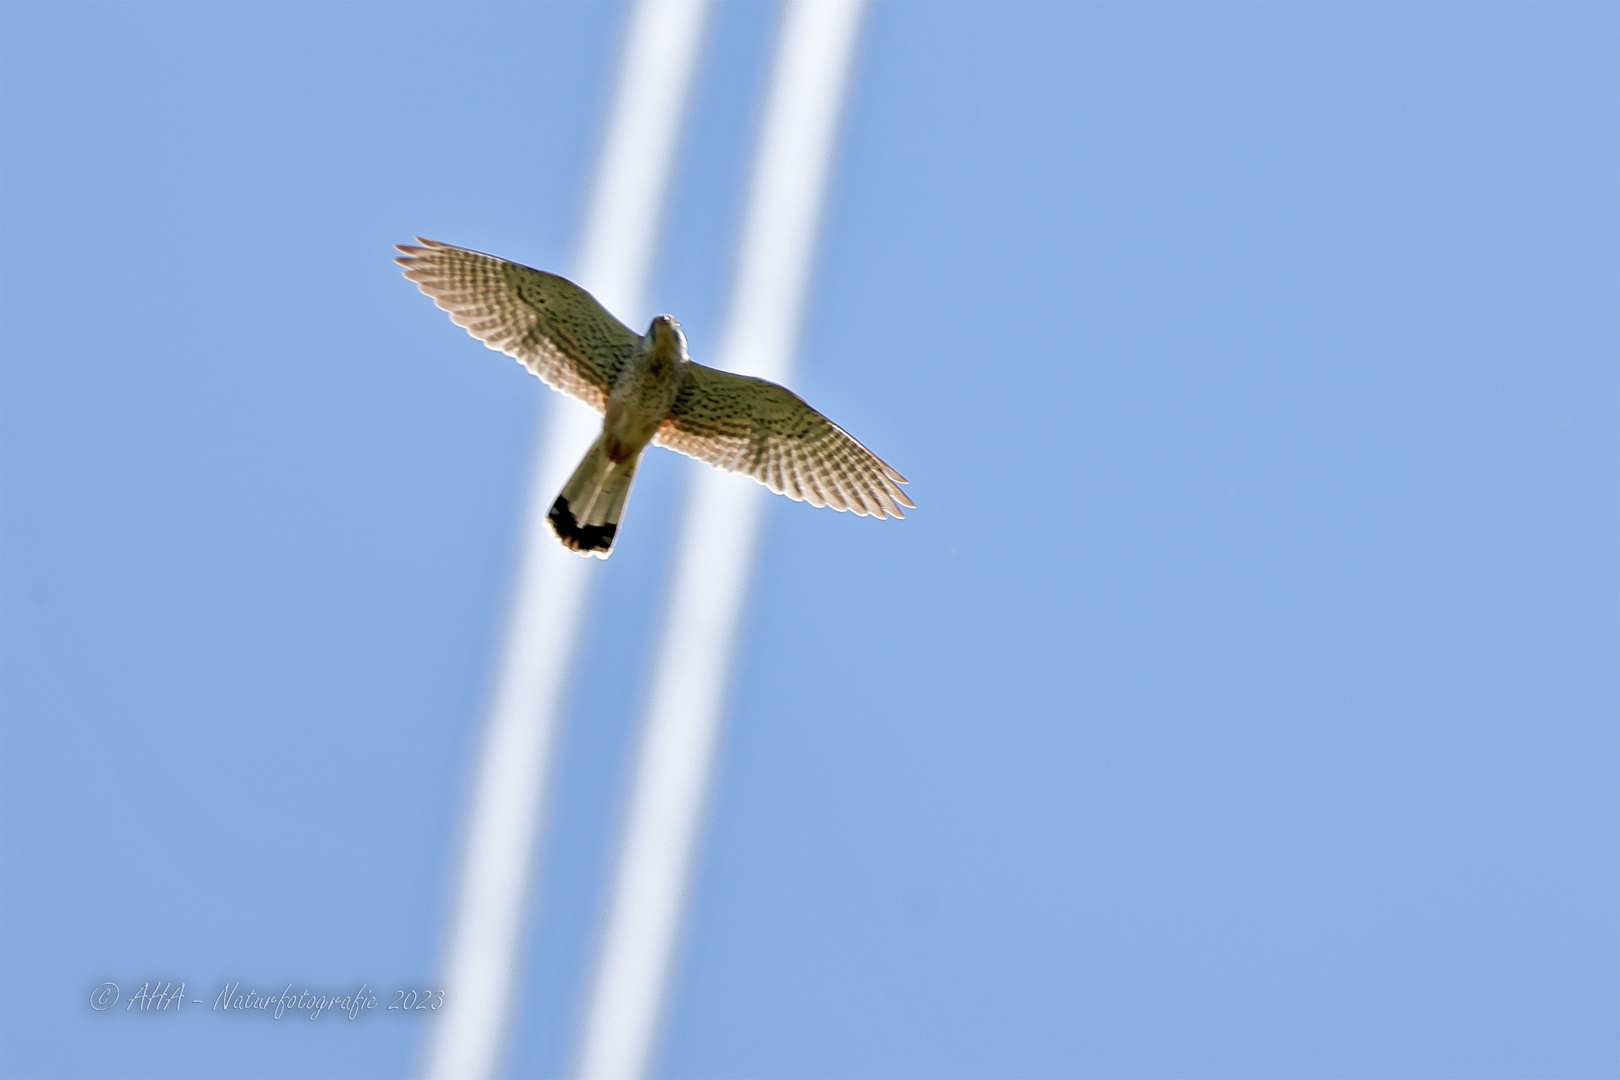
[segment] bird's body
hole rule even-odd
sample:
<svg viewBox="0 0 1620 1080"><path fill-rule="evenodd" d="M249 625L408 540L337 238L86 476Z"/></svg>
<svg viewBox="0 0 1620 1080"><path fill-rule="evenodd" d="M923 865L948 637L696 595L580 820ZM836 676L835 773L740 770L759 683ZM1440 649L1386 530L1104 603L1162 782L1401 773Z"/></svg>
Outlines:
<svg viewBox="0 0 1620 1080"><path fill-rule="evenodd" d="M604 559L609 552L641 455L672 407L688 360L683 336L672 318L660 315L623 366L607 398L602 432L561 492L547 517L560 540L571 549L585 553L600 552Z"/></svg>
<svg viewBox="0 0 1620 1080"><path fill-rule="evenodd" d="M575 396L604 414L603 430L557 498L548 518L559 539L574 551L603 558L609 555L641 454L652 441L728 470L741 472L794 499L877 517L902 517L900 506L914 506L898 486L906 480L797 396L777 384L706 367L691 360L679 324L667 314L655 317L646 335L635 335L582 289L561 277L465 249L419 238L421 246L399 245L404 273L456 321L491 348L513 355L550 386Z"/></svg>
<svg viewBox="0 0 1620 1080"><path fill-rule="evenodd" d="M644 448L668 416L676 399L689 359L683 334L672 316L662 315L654 319L647 335L639 344L613 386L605 408L603 433L610 457L619 460Z"/></svg>

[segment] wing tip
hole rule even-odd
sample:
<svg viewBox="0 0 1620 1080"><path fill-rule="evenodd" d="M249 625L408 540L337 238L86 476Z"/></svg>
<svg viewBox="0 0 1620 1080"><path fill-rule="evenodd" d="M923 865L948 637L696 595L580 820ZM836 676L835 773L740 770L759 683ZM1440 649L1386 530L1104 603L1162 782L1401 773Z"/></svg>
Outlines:
<svg viewBox="0 0 1620 1080"><path fill-rule="evenodd" d="M450 245L418 235L415 239L417 244L397 244L393 245L396 249L404 254L405 258L396 257L395 262L403 262L407 259L414 260L419 260L424 256L432 254L435 249L442 249L453 248Z"/></svg>

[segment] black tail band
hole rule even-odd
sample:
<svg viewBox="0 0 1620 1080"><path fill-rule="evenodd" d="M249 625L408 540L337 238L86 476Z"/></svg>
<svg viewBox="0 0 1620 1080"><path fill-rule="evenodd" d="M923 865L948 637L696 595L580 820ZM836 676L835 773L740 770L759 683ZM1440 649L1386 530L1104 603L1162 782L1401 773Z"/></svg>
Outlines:
<svg viewBox="0 0 1620 1080"><path fill-rule="evenodd" d="M548 514L548 519L554 531L563 544L576 552L608 551L613 547L617 524L592 525L580 526L565 497L559 496Z"/></svg>

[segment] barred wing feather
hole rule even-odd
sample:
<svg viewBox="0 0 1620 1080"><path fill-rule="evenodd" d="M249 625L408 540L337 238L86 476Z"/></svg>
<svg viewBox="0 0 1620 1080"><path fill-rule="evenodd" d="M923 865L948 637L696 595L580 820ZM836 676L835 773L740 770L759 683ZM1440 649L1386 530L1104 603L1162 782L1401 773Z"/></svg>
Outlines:
<svg viewBox="0 0 1620 1080"><path fill-rule="evenodd" d="M396 259L408 277L459 325L490 348L511 355L550 386L574 396L602 413L615 380L640 338L605 310L589 293L564 278L489 255L418 237L419 245L397 245L402 255Z"/></svg>
<svg viewBox="0 0 1620 1080"><path fill-rule="evenodd" d="M796 500L877 517L904 517L900 507L915 506L898 485L906 480L839 427L781 385L691 363L671 411L654 436L657 443L720 468L749 475L772 490Z"/></svg>

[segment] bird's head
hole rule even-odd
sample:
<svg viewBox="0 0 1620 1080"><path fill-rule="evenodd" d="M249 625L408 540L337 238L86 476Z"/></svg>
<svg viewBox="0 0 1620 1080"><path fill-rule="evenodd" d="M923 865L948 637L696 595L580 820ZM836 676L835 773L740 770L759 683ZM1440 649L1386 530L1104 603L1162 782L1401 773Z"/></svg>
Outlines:
<svg viewBox="0 0 1620 1080"><path fill-rule="evenodd" d="M652 321L647 336L649 351L666 356L685 360L687 355L685 338L678 322L670 315L664 314L655 317Z"/></svg>

